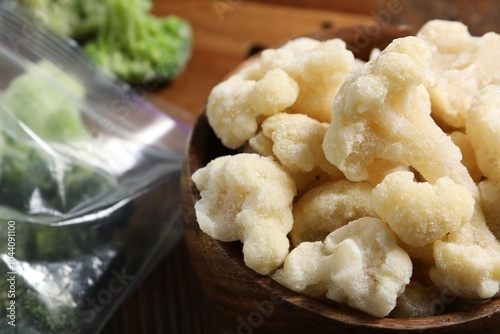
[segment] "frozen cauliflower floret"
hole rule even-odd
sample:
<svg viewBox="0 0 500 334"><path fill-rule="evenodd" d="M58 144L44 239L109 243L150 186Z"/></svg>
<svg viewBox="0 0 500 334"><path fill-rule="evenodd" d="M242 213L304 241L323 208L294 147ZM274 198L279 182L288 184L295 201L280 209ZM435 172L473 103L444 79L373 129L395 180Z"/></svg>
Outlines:
<svg viewBox="0 0 500 334"><path fill-rule="evenodd" d="M330 274L333 270L330 252L326 250L322 241L314 242L303 242L291 251L286 258L282 269L278 269L272 276L276 281L294 291L303 293L315 297L319 297L326 292L330 283Z"/></svg>
<svg viewBox="0 0 500 334"><path fill-rule="evenodd" d="M489 180L485 180L480 182L478 186L480 191L481 197L481 207L485 216L486 221L489 228L498 240L500 240L500 184L493 182Z"/></svg>
<svg viewBox="0 0 500 334"><path fill-rule="evenodd" d="M440 289L446 289L459 298L472 299L480 299L493 297L499 292L500 284L500 244L488 228L480 206L479 201L477 201L472 219L456 231L450 233L446 239L434 241L434 252L435 266L429 273L432 280Z"/></svg>
<svg viewBox="0 0 500 334"><path fill-rule="evenodd" d="M195 203L196 216L201 230L216 239L223 241L233 241L240 240L243 244L244 259L247 266L262 274L268 274L282 264L289 250L289 243L287 236L293 225L292 204L296 192L294 183L290 176L276 163L272 159L254 154L241 153L237 155L220 157L210 162L207 166L197 170L192 176L193 181L200 192L202 198Z"/></svg>
<svg viewBox="0 0 500 334"><path fill-rule="evenodd" d="M404 293L398 298L396 308L390 313L391 317L398 318L408 318L429 317L435 315L437 311L443 311L440 309L442 302L440 296L440 292L435 285L425 286L416 281L412 280L406 287Z"/></svg>
<svg viewBox="0 0 500 334"><path fill-rule="evenodd" d="M299 196L318 185L333 179L345 179L342 173L337 169L334 175L329 174L316 167L308 172L294 172L288 171L289 175L291 176L295 183L297 191L297 195ZM280 160L273 154L273 143L271 139L266 137L261 131L257 135L249 140L249 145L245 147L245 153L256 153L264 156L271 157L276 161Z"/></svg>
<svg viewBox="0 0 500 334"><path fill-rule="evenodd" d="M299 55L283 69L298 83L300 90L297 100L290 108L291 112L306 114L316 119L321 122L330 122L331 118L331 108L335 97L340 87L348 74L354 71L356 65L352 52L346 49L345 43L339 39L335 39L323 42L319 46Z"/></svg>
<svg viewBox="0 0 500 334"><path fill-rule="evenodd" d="M312 169L306 168L308 171L294 169L295 163L292 156L287 156L277 145L277 156L273 151L273 139L267 137L262 130L258 134L250 139L246 148L246 152L250 152L257 153L263 156L271 157L283 166L294 180L297 190L299 195L320 184L330 179L343 179L345 178L341 172L327 161L322 151L316 147L312 147L310 152L307 146L314 141L313 138L302 138L307 142L302 143L302 147L297 147L295 151L295 158L301 159L304 158L310 158L316 154L316 157L312 157L317 161L299 160L298 165L303 161L303 166L308 166L314 163L321 166L314 166ZM288 140L286 133L288 130L277 136L280 142ZM306 157L299 155L301 149ZM326 129L316 128L324 133ZM291 162L290 165L282 162ZM289 129L292 133L294 129ZM306 116L302 115L293 115L296 116ZM324 171L319 167L323 167ZM280 157L283 159L281 162ZM307 143L309 140L311 143Z"/></svg>
<svg viewBox="0 0 500 334"><path fill-rule="evenodd" d="M420 183L414 181L414 173L402 171L390 174L378 185L373 189L372 198L373 207L377 213L391 228L402 241L411 246L420 247L435 241L456 230L471 219L474 209L475 201L470 192L447 177L439 178L434 185L426 182Z"/></svg>
<svg viewBox="0 0 500 334"><path fill-rule="evenodd" d="M328 124L319 122L303 114L294 114L280 113L269 117L262 124L262 129L257 140L249 142L251 146L255 143L255 149L261 148L260 151L266 151L266 141L260 135L261 134L272 142L272 149L273 155L285 169L291 172L309 172L317 167L334 177L343 177L342 173L333 165L327 160L321 146Z"/></svg>
<svg viewBox="0 0 500 334"><path fill-rule="evenodd" d="M334 103L332 121L324 139L323 146L327 159L341 170L350 181L362 181L370 178L370 172L380 162L385 160L413 167L428 181L432 183L442 177L447 176L457 183L463 185L477 197L477 188L466 169L461 162L461 152L446 134L439 128L430 116L430 103L428 94L422 84L430 59L430 50L426 43L412 36L394 40L377 58L371 60L363 67L347 78L339 91Z"/></svg>
<svg viewBox="0 0 500 334"><path fill-rule="evenodd" d="M301 37L292 40L277 49L267 49L262 51L260 57L260 75L263 75L270 70L278 68L284 69L289 63L291 63L298 54L305 53L319 46L321 42L317 40L305 37Z"/></svg>
<svg viewBox="0 0 500 334"><path fill-rule="evenodd" d="M466 115L466 130L475 154L479 168L486 177L495 182L500 183L500 86L488 86L480 92L472 104Z"/></svg>
<svg viewBox="0 0 500 334"><path fill-rule="evenodd" d="M345 180L331 181L320 185L307 192L295 203L293 208L294 224L290 236L293 245L298 245L303 242L308 241L323 241L328 234L354 220L364 217L378 217L371 204L371 193L373 186L365 182L360 182L356 183Z"/></svg>
<svg viewBox="0 0 500 334"><path fill-rule="evenodd" d="M316 48L324 42L318 41L318 40L306 37L300 37L293 40L289 41L282 46L281 49L286 50L293 52L293 54L298 54L306 52L312 50ZM340 43L342 41L340 40L335 40Z"/></svg>
<svg viewBox="0 0 500 334"><path fill-rule="evenodd" d="M345 42L339 39L333 39L321 42L308 38L299 38L288 43L279 49L271 50L264 50L261 55L261 74L276 68L283 69L294 80L299 84L299 94L297 100L289 109L294 113L305 114L321 122L330 122L331 116L331 107L338 90L347 75L359 67L351 51L347 50Z"/></svg>
<svg viewBox="0 0 500 334"><path fill-rule="evenodd" d="M450 134L450 137L456 146L460 149L462 156L462 163L468 170L470 175L474 182L479 182L482 177L482 173L477 164L475 152L467 135L459 131L455 131Z"/></svg>
<svg viewBox="0 0 500 334"><path fill-rule="evenodd" d="M210 125L225 146L234 149L240 147L249 139L254 136L260 124L260 118L278 113L291 106L297 99L299 92L297 83L281 69L275 69L268 72L257 81L245 79L242 75L236 74L214 87L208 98L206 114Z"/></svg>
<svg viewBox="0 0 500 334"><path fill-rule="evenodd" d="M426 79L425 85L430 94L433 107L433 115L455 128L463 128L465 124L465 116L470 105L477 92L487 85L494 84L500 84L500 65L498 61L500 57L500 35L493 32L488 33L480 37L474 37L469 34L466 26L458 22L434 20L424 25L418 33L417 36L427 42L431 47L433 60Z"/></svg>
<svg viewBox="0 0 500 334"><path fill-rule="evenodd" d="M313 291L314 295L318 296L324 294L328 298L338 302L345 303L376 317L385 317L394 309L398 297L402 294L412 275L412 264L410 258L397 244L397 238L387 225L378 218L365 217L351 222L329 234L323 243L319 242L304 242L290 252L285 261L282 269L278 270L277 276L282 284L297 292Z"/></svg>
<svg viewBox="0 0 500 334"><path fill-rule="evenodd" d="M337 302L346 303L352 307L362 310L376 317L385 317L395 308L397 299L404 291L405 286L409 283L412 272L412 263L407 253L398 246L396 236L384 222L376 218L365 217L352 222L345 226L331 233L324 241L325 247L331 253L333 270L330 275L331 283L325 296Z"/></svg>

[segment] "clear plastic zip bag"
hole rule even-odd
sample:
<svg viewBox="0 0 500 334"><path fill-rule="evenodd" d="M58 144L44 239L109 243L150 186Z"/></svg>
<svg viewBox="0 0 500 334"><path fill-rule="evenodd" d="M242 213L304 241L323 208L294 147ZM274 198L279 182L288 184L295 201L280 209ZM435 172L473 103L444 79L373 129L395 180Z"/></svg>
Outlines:
<svg viewBox="0 0 500 334"><path fill-rule="evenodd" d="M74 42L57 37L39 26L16 9L12 3L5 2L0 4L0 333L97 333L125 297L174 245L182 234L179 210L179 176L190 127L173 115L168 115L139 97L136 91L114 79L103 75L81 52Z"/></svg>

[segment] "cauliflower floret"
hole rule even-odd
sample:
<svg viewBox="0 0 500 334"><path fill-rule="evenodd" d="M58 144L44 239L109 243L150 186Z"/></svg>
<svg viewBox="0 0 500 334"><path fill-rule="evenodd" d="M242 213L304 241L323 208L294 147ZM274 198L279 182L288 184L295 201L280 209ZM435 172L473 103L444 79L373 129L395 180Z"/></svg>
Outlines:
<svg viewBox="0 0 500 334"><path fill-rule="evenodd" d="M460 149L462 156L462 163L468 170L470 175L474 182L479 182L482 177L482 173L478 166L475 154L475 152L467 135L459 131L455 131L450 134L450 137L456 146Z"/></svg>
<svg viewBox="0 0 500 334"><path fill-rule="evenodd" d="M293 40L286 42L281 48L281 49L290 51L294 54L300 54L314 49L321 45L324 42L322 42L318 40L307 37L300 37ZM339 43L342 43L342 41L338 39L335 40Z"/></svg>
<svg viewBox="0 0 500 334"><path fill-rule="evenodd" d="M333 270L332 266L331 255L326 249L322 241L314 242L303 242L291 251L286 258L282 269L278 269L271 277L278 282L294 291L303 293L310 296L319 297L327 291L330 284L330 274Z"/></svg>
<svg viewBox="0 0 500 334"><path fill-rule="evenodd" d="M433 185L426 182L418 183L414 181L414 173L402 171L390 174L378 185L373 189L372 198L373 207L377 213L391 228L402 241L411 246L420 247L439 239L451 232L456 230L471 219L474 209L475 201L470 192L447 177L440 178Z"/></svg>
<svg viewBox="0 0 500 334"><path fill-rule="evenodd" d="M472 101L477 92L487 85L494 84L500 84L500 66L498 60L500 56L500 35L493 32L488 33L480 37L472 37L464 24L457 22L434 20L425 24L418 33L417 36L427 42L431 46L433 60L425 82L426 87L430 94L433 107L433 114L436 118L445 122L452 127L461 128L465 126L465 116Z"/></svg>
<svg viewBox="0 0 500 334"><path fill-rule="evenodd" d="M214 87L208 98L206 114L210 125L225 146L234 149L240 147L249 139L254 136L260 124L260 118L278 113L291 106L297 99L299 92L298 84L281 69L275 69L268 72L258 81L246 79L243 75L236 74Z"/></svg>
<svg viewBox="0 0 500 334"><path fill-rule="evenodd" d="M345 42L339 39L333 39L321 42L307 38L301 38L290 42L275 50L264 50L261 55L261 73L277 68L281 68L297 82L300 90L297 100L289 109L294 113L305 114L321 122L331 122L331 106L339 88L347 75L353 72L359 66L354 57L353 53L346 48Z"/></svg>
<svg viewBox="0 0 500 334"><path fill-rule="evenodd" d="M317 166L308 171L304 171L300 170L296 171L291 170L274 154L273 149L274 144L272 139L266 136L262 130L255 136L250 139L246 148L247 152L257 153L263 156L271 157L276 161L280 162L294 180L298 194L301 194L316 186L330 179L338 179L345 178L341 172L327 161L322 151L315 148L311 148L316 154L315 160L319 160L324 169L325 169L330 173L328 173ZM312 141L307 138L302 138L307 142L302 143L304 147L302 151L308 157L314 154L308 151L308 145L307 141ZM279 154L283 159L283 161L291 161L293 167L293 159L285 155ZM287 139L284 133L283 136L279 136L282 140L287 140ZM310 161L305 160L305 165L310 164ZM285 131L293 130L291 128ZM300 156L297 158L306 158ZM326 128L322 131L325 132ZM299 115L305 117L305 115Z"/></svg>
<svg viewBox="0 0 500 334"><path fill-rule="evenodd" d="M481 207L485 216L486 221L489 228L498 240L500 240L500 205L499 207L500 199L500 184L493 182L489 180L485 180L480 182L478 186L481 194Z"/></svg>
<svg viewBox="0 0 500 334"><path fill-rule="evenodd" d="M356 65L352 52L346 49L345 43L339 39L334 39L328 41L322 42L319 46L304 53L299 54L294 61L288 64L284 69L298 84L300 88L300 92L296 102L290 108L291 112L306 114L316 119L321 122L330 122L331 118L331 107L338 90L349 73L354 71Z"/></svg>
<svg viewBox="0 0 500 334"><path fill-rule="evenodd" d="M475 299L491 298L499 292L500 286L500 244L488 228L485 218L481 210L480 201L476 201L473 217L469 221L456 231L450 233L445 239L434 241L434 254L435 266L429 273L432 280L440 289L447 289L456 296L460 298Z"/></svg>
<svg viewBox="0 0 500 334"><path fill-rule="evenodd" d="M292 204L296 190L292 179L281 167L270 158L260 156L256 154L242 154L220 157L210 162L207 166L197 170L192 176L192 180L200 191L201 199L196 202L195 209L198 222L201 230L216 239L223 241L234 241L239 240L243 242L244 259L247 266L262 274L268 274L282 264L289 250L289 243L287 236L293 225Z"/></svg>
<svg viewBox="0 0 500 334"><path fill-rule="evenodd" d="M479 168L486 177L495 182L500 183L500 86L488 86L482 90L472 104L466 115L466 130L472 146L474 150Z"/></svg>
<svg viewBox="0 0 500 334"><path fill-rule="evenodd" d="M343 177L342 173L333 165L327 160L321 147L322 142L329 124L319 122L305 115L299 114L294 114L280 113L269 117L262 124L262 129L261 134L272 142L272 149L273 155L285 169L291 172L309 172L317 167L336 178ZM257 138L255 148L262 147L262 143L266 143L262 137ZM249 145L253 146L253 142L250 138Z"/></svg>
<svg viewBox="0 0 500 334"><path fill-rule="evenodd" d="M457 183L464 186L477 196L477 188L466 169L461 162L462 157L459 149L451 140L436 124L430 116L430 103L428 94L422 84L425 76L425 70L430 60L430 50L426 43L415 37L411 36L394 40L378 57L370 61L363 67L347 78L339 91L334 103L332 121L324 139L323 146L327 159L341 170L350 181L362 181L370 178L370 170L384 160L400 163L415 168L428 182L434 182L442 177L447 176Z"/></svg>
<svg viewBox="0 0 500 334"><path fill-rule="evenodd" d="M283 267L277 274L281 283L295 291L304 292L312 288L315 295L321 295L326 292L326 297L335 301L344 303L377 317L385 317L395 307L397 297L401 295L412 274L412 264L410 258L397 244L397 238L387 225L381 219L365 217L351 222L329 234L323 243L319 242L304 242L290 252L285 261Z"/></svg>
<svg viewBox="0 0 500 334"><path fill-rule="evenodd" d="M345 225L349 222L364 217L378 217L371 204L371 192L373 187L369 183L363 182L356 183L345 180L331 181L320 185L307 192L295 203L293 208L294 224L290 236L293 245L298 245L303 242L308 241L322 241L331 232Z"/></svg>
<svg viewBox="0 0 500 334"><path fill-rule="evenodd" d="M387 225L381 219L365 217L352 222L345 226L331 233L324 241L326 249L332 253L332 265L334 269L330 276L332 282L327 293L326 297L338 302L346 303L352 307L362 310L376 317L385 317L395 308L397 299L404 291L405 286L409 283L412 272L412 261L406 252L398 246L396 236Z"/></svg>

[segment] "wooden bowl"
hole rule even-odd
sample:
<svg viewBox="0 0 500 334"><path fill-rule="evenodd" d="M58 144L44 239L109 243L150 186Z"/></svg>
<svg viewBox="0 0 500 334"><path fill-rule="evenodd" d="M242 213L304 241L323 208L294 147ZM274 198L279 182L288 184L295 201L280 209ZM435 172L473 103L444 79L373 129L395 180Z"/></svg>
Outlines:
<svg viewBox="0 0 500 334"><path fill-rule="evenodd" d="M181 198L186 240L194 269L197 274L215 312L223 317L234 333L394 333L402 334L409 333L500 333L500 300L496 299L484 304L475 306L465 311L453 312L425 318L402 319L398 318L388 318L378 319L347 307L331 305L294 292L282 286L267 276L260 275L244 265L241 242L230 243L217 241L200 230L195 216L194 203L201 195L191 180L191 175L216 157L236 153L224 147L209 125L204 111L196 122L192 132L182 177L182 191ZM308 36L321 40L337 37L342 38L358 58L366 60L372 48L376 47L382 49L394 39L412 34L408 28L384 26L357 26L355 27L323 30ZM452 301L444 295L441 301L443 307ZM235 70L236 71L255 59L250 58Z"/></svg>

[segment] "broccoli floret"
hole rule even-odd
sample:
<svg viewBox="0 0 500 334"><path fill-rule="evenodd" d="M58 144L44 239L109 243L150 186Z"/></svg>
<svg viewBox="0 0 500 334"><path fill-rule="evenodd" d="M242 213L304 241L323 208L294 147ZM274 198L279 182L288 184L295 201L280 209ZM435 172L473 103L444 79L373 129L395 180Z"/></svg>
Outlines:
<svg viewBox="0 0 500 334"><path fill-rule="evenodd" d="M43 296L31 286L26 281L21 275L11 275L15 277L15 295L13 299L8 296L10 283L5 274L0 281L0 318L4 320L0 322L0 333L66 333L72 324L76 323L77 318L74 312L74 305L62 303L55 303L49 304L50 298ZM15 328L7 323L11 320L7 317L8 308L11 300L15 300ZM5 273L10 271L4 263L0 260L0 273Z"/></svg>
<svg viewBox="0 0 500 334"><path fill-rule="evenodd" d="M95 249L102 247L115 247L123 242L123 232L131 223L131 217L136 209L136 204L132 201L103 217L96 216L92 221L66 225L50 225L45 223L24 221L16 219L16 257L19 261L32 262L36 261L47 262L69 261L88 254L94 254ZM0 223L0 234L7 235L7 219L4 218ZM4 213L5 208L0 208L0 216L7 217Z"/></svg>
<svg viewBox="0 0 500 334"><path fill-rule="evenodd" d="M78 20L72 21L72 28L70 36L78 41L83 42L86 40L95 36L99 28L102 24L105 18L105 12L106 10L104 4L100 1L78 0L72 0L75 9L78 14Z"/></svg>
<svg viewBox="0 0 500 334"><path fill-rule="evenodd" d="M188 22L174 15L161 18L151 15L152 2L148 0L74 0L70 1L46 0L18 0L19 3L31 9L35 15L47 18L48 27L61 34L75 39L83 46L88 56L104 69L131 84L146 84L150 82L162 83L170 81L181 73L190 58L192 43L192 29Z"/></svg>
<svg viewBox="0 0 500 334"><path fill-rule="evenodd" d="M59 191L58 183L54 179L52 171L54 164L52 158L40 149L19 141L15 141L8 136L3 142L1 153L0 166L0 203L23 212L30 213L40 213L44 208L51 207L62 211L63 203Z"/></svg>
<svg viewBox="0 0 500 334"><path fill-rule="evenodd" d="M29 9L39 22L44 23L52 30L64 36L70 37L80 41L84 41L95 36L104 19L105 9L101 1L77 0L64 1L58 0L18 0L19 4Z"/></svg>
<svg viewBox="0 0 500 334"><path fill-rule="evenodd" d="M125 81L132 83L142 84L148 81L169 81L178 75L184 68L190 56L191 50L192 34L191 27L188 22L175 16L160 18L150 15L148 1L130 0L103 0L106 7L106 18L96 37L95 41L91 41L84 46L87 53L97 64L118 76Z"/></svg>
<svg viewBox="0 0 500 334"><path fill-rule="evenodd" d="M94 167L81 164L52 155L33 143L20 141L7 136L4 140L0 152L0 203L27 214L58 214L74 213L114 191L120 187L116 179L112 176Z"/></svg>
<svg viewBox="0 0 500 334"><path fill-rule="evenodd" d="M0 97L1 112L4 124L3 128L4 134L0 136L0 199L0 203L25 213L36 214L69 213L87 204L92 200L97 201L99 197L118 186L116 179L92 166L85 165L85 159L71 159L67 157L64 150L73 149L83 156L92 156L94 152L88 152L80 148L91 141L91 136L84 123L76 100L84 98L85 90L77 81L49 62L42 61L25 73L15 78ZM41 73L45 73L67 91L63 93L48 83Z"/></svg>
<svg viewBox="0 0 500 334"><path fill-rule="evenodd" d="M48 61L42 61L31 67L26 72L13 79L1 97L0 104L10 111L17 119L21 121L37 135L46 141L59 141L64 142L88 139L90 136L85 126L76 102L84 97L85 89L79 82ZM58 84L52 85L50 79ZM61 91L59 87L63 87L65 91ZM13 129L6 129L12 132Z"/></svg>
<svg viewBox="0 0 500 334"><path fill-rule="evenodd" d="M38 22L42 22L48 25L51 29L60 34L66 36L70 36L72 33L72 22L75 22L78 18L76 11L74 9L74 1L62 1L62 2L55 0L17 0L20 4L27 7L32 10L33 16Z"/></svg>
<svg viewBox="0 0 500 334"><path fill-rule="evenodd" d="M79 328L83 334L91 331L84 331L85 326L89 325L78 311L78 307L89 294L95 294L96 282L101 280L106 274L111 263L116 257L116 249L108 246L104 247L94 247L93 251L73 259L50 262L42 260L29 262L18 260L13 267L9 268L10 259L5 257L1 248L0 253L0 302L0 333L45 334L56 334L77 333ZM8 324L11 301L14 301L15 309L15 327ZM16 274L6 274L14 269Z"/></svg>

